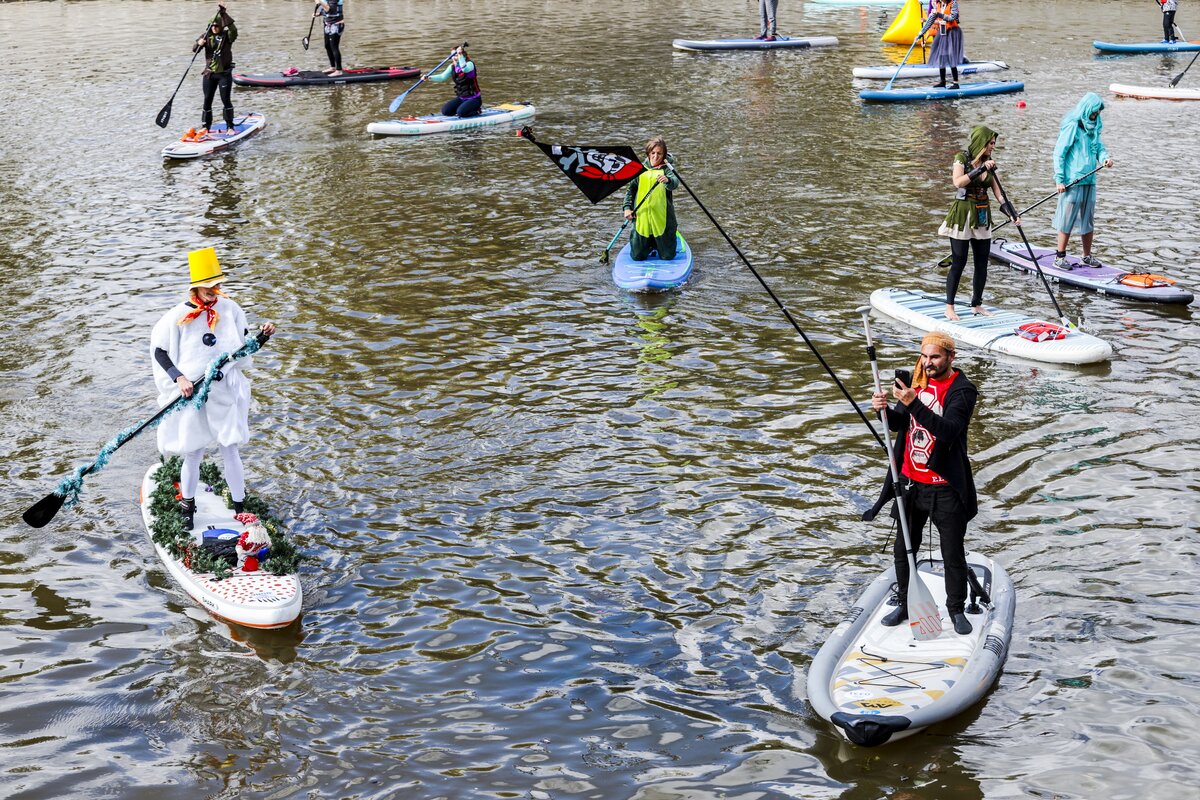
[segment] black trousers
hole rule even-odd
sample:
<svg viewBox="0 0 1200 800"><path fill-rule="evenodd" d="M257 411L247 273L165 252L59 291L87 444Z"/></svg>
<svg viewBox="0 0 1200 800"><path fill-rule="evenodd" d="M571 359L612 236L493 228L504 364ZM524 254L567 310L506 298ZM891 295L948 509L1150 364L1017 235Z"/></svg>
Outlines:
<svg viewBox="0 0 1200 800"><path fill-rule="evenodd" d="M207 73L202 76L204 99L202 119L203 127L210 128L213 120L212 104L216 93L219 87L223 109L223 117L229 128L233 128L234 111L231 99L232 73L228 70L218 73Z"/></svg>
<svg viewBox="0 0 1200 800"><path fill-rule="evenodd" d="M1169 41L1175 41L1176 37L1174 30L1174 21L1176 10L1163 12L1163 20L1164 40Z"/></svg>
<svg viewBox="0 0 1200 800"><path fill-rule="evenodd" d="M933 485L913 482L903 479L911 488L905 492L905 505L909 520L909 529L914 555L919 551L924 527L931 519L939 533L947 599L946 606L948 614L963 613L967 595L967 567L964 542L968 518L955 490L947 484ZM904 546L902 529L898 529L893 549L895 569L901 605L906 604L909 575L907 556Z"/></svg>
<svg viewBox="0 0 1200 800"><path fill-rule="evenodd" d="M974 274L972 281L972 295L970 305L973 307L982 305L982 296L987 281L988 263L991 243L990 239L973 239L969 240L951 239L951 264L946 283L946 304L954 303L960 281L965 268L969 248L973 253Z"/></svg>
<svg viewBox="0 0 1200 800"><path fill-rule="evenodd" d="M340 26L337 33L325 33L324 40L326 51L330 61L331 67L338 71L342 70L342 57L340 49L340 40L342 36Z"/></svg>

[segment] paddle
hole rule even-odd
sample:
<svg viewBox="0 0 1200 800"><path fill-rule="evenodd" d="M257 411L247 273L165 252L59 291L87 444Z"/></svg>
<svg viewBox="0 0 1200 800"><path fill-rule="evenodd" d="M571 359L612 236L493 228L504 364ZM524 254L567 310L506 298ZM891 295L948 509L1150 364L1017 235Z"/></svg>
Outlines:
<svg viewBox="0 0 1200 800"><path fill-rule="evenodd" d="M309 48L310 38L320 5L319 3L314 6L314 11L310 23L310 27L307 35L304 36L302 40L303 48L306 52Z"/></svg>
<svg viewBox="0 0 1200 800"><path fill-rule="evenodd" d="M1200 58L1200 51L1197 52L1184 70L1172 79L1169 84L1169 87L1175 87L1180 81L1186 73L1196 61L1199 56Z"/></svg>
<svg viewBox="0 0 1200 800"><path fill-rule="evenodd" d="M155 425L163 418L192 400L195 396L214 380L215 373L230 360L236 360L257 351L270 337L261 331L254 336L248 338L241 348L232 354L224 354L209 365L204 376L195 382L197 389L191 398L177 397L134 429L120 432L104 446L95 460L86 467L77 469L73 475L62 480L57 488L25 511L22 517L25 523L35 528L42 528L53 519L68 500L74 505L82 488L83 477L91 473L97 472L105 466L114 452L146 429Z"/></svg>
<svg viewBox="0 0 1200 800"><path fill-rule="evenodd" d="M452 54L426 73L419 80L393 100L389 106L389 112L394 113L398 108L409 93L426 81L428 76L446 64L450 59L454 57L455 53L450 53ZM464 40L462 47L466 49L469 45Z"/></svg>
<svg viewBox="0 0 1200 800"><path fill-rule="evenodd" d="M1070 330L1077 330L1077 327L1068 320L1058 303L1047 279L1034 253L1027 237L1021 225L1017 225L1018 230L1025 245L1030 260L1033 264L1045 287L1064 327ZM994 168L991 173L1004 203L1013 208L998 176L997 172Z"/></svg>
<svg viewBox="0 0 1200 800"><path fill-rule="evenodd" d="M603 252L600 261L606 264L609 262L609 253L629 223L635 219L637 211L653 192L661 184L657 183L651 188L635 206L633 210L634 216L625 220L613 238Z"/></svg>
<svg viewBox="0 0 1200 800"><path fill-rule="evenodd" d="M895 500L908 562L909 576L907 595L907 607L910 630L917 641L926 641L938 638L942 630L942 625L936 602L918 572L901 485L901 481L885 411L881 410L879 414L889 461L889 468L893 483ZM862 316L867 343L867 353L870 361L876 394L883 393L870 324L870 306L864 306L857 309Z"/></svg>
<svg viewBox="0 0 1200 800"><path fill-rule="evenodd" d="M910 46L904 58L901 62L896 71L886 85L883 91L888 91L902 70L917 43L922 42L925 34L935 18L932 14L926 20L919 33Z"/></svg>
<svg viewBox="0 0 1200 800"><path fill-rule="evenodd" d="M171 114L173 101L178 91L200 52L203 48L201 47L194 50L193 57L176 87L170 98L165 105L160 111L156 119L156 124L161 128L165 128L169 122ZM213 17L205 27L204 35L206 35L213 22L218 19L219 14Z"/></svg>

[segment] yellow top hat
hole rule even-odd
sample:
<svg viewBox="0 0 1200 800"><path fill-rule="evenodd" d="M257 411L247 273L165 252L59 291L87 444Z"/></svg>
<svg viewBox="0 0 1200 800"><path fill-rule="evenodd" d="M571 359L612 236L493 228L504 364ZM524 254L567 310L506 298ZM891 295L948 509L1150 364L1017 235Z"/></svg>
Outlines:
<svg viewBox="0 0 1200 800"><path fill-rule="evenodd" d="M203 249L189 252L188 256L191 282L190 286L194 288L215 286L225 281L226 277L221 271L214 248Z"/></svg>

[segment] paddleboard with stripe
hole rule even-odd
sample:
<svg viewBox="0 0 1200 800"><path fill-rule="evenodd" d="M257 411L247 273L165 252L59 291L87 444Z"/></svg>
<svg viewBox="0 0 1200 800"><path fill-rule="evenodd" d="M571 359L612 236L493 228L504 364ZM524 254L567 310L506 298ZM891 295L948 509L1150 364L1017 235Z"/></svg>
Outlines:
<svg viewBox="0 0 1200 800"><path fill-rule="evenodd" d="M1188 52L1200 50L1200 41L1183 41L1172 43L1164 42L1114 43L1099 41L1093 41L1094 48L1104 53L1117 53L1124 54L1145 53Z"/></svg>
<svg viewBox="0 0 1200 800"><path fill-rule="evenodd" d="M862 100L872 102L911 102L984 96L1024 91L1024 83L1017 81L982 81L962 83L958 89L931 86L917 87L906 87L876 90L871 88L863 90L858 94Z"/></svg>
<svg viewBox="0 0 1200 800"><path fill-rule="evenodd" d="M291 69L278 72L248 74L235 72L232 77L234 83L241 86L272 88L280 88L375 82L402 79L417 78L421 72L420 68L406 67L365 67L344 70L341 75L333 76L320 71Z"/></svg>
<svg viewBox="0 0 1200 800"><path fill-rule="evenodd" d="M1008 70L1010 65L1002 61L976 61L960 64L957 69L961 78L975 74ZM877 80L890 80L897 72L897 66L883 66L855 67L852 72L854 78ZM897 79L936 78L940 75L939 68L924 64L907 64L900 68Z"/></svg>
<svg viewBox="0 0 1200 800"><path fill-rule="evenodd" d="M1200 89L1184 87L1173 87L1167 86L1153 87L1137 86L1114 83L1110 85L1109 90L1118 96L1139 99L1156 99L1181 101L1190 100L1200 100Z"/></svg>
<svg viewBox="0 0 1200 800"><path fill-rule="evenodd" d="M675 259L665 260L652 257L642 261L634 261L631 256L631 246L627 243L613 260L612 277L617 286L628 291L641 292L652 292L665 291L678 288L689 280L693 269L693 253L681 233L677 233L677 251Z"/></svg>
<svg viewBox="0 0 1200 800"><path fill-rule="evenodd" d="M253 112L234 118L234 128L229 128L224 121L216 123L204 135L197 138L183 138L163 149L162 153L163 159L193 159L223 150L255 134L265 126L265 117L259 113Z"/></svg>
<svg viewBox="0 0 1200 800"><path fill-rule="evenodd" d="M797 37L777 36L772 42L753 38L741 38L698 40L674 39L671 45L676 49L687 51L765 50L772 49L803 49L838 45L838 38L831 36Z"/></svg>
<svg viewBox="0 0 1200 800"><path fill-rule="evenodd" d="M422 135L495 126L533 117L537 111L531 103L509 103L485 108L476 116L464 118L439 114L416 117L408 117L371 123L367 127L368 132L377 135Z"/></svg>
<svg viewBox="0 0 1200 800"><path fill-rule="evenodd" d="M870 305L881 314L925 332L940 331L949 335L960 344L1033 361L1061 364L1086 364L1107 361L1113 352L1110 344L1096 337L1078 330L1066 330L1063 338L1038 341L1021 336L1020 326L1058 326L1043 318L985 305L990 315L974 315L969 306L959 303L954 306L961 320L957 322L945 318L945 297L903 289L887 288L875 290L870 297Z"/></svg>

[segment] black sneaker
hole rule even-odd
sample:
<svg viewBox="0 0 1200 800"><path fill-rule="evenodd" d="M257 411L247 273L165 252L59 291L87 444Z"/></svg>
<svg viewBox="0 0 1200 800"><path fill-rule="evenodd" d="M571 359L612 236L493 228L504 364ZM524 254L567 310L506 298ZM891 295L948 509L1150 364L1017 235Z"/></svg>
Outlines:
<svg viewBox="0 0 1200 800"><path fill-rule="evenodd" d="M906 605L903 603L881 619L881 625L888 627L895 627L908 620L908 613Z"/></svg>
<svg viewBox="0 0 1200 800"><path fill-rule="evenodd" d="M952 620L955 632L960 635L966 635L971 633L973 628L971 623L962 612L957 612L950 615Z"/></svg>
<svg viewBox="0 0 1200 800"><path fill-rule="evenodd" d="M957 90L961 88L960 87L959 83L955 82L949 85L949 88L953 90Z"/></svg>
<svg viewBox="0 0 1200 800"><path fill-rule="evenodd" d="M183 526L185 530L192 530L194 526L194 517L196 510L196 503L194 498L192 499L180 499L179 509L183 519Z"/></svg>

